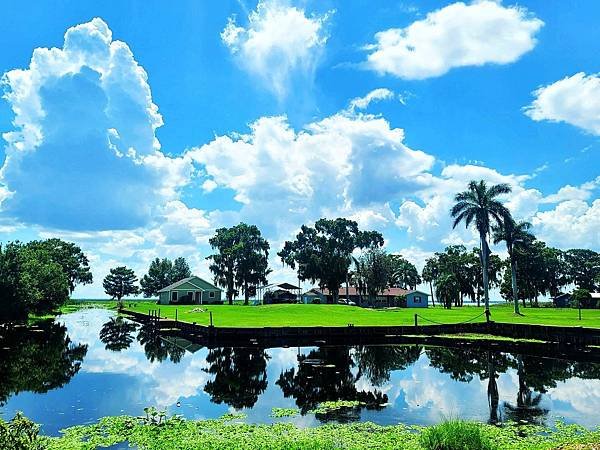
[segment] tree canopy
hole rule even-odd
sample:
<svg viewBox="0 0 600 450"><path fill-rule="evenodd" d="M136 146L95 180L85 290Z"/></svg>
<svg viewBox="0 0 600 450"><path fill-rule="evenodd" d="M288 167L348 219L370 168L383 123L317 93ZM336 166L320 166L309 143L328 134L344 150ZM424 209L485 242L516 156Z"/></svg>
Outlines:
<svg viewBox="0 0 600 450"><path fill-rule="evenodd" d="M333 301L337 303L340 285L346 280L351 262L351 256L354 250L379 247L383 245L383 237L378 231L361 231L355 221L343 218L331 219L319 219L312 228L303 224L294 241L286 241L283 248L278 254L283 263L297 270L300 280L308 280L322 287L326 287L332 295Z"/></svg>
<svg viewBox="0 0 600 450"><path fill-rule="evenodd" d="M109 274L103 279L103 286L107 295L116 300L120 303L123 297L139 293L139 287L136 285L137 281L137 277L133 271L125 266L120 266L110 269Z"/></svg>
<svg viewBox="0 0 600 450"><path fill-rule="evenodd" d="M269 244L262 236L257 226L241 223L233 227L217 229L215 234L209 241L211 247L218 252L207 257L211 262L209 269L213 273L215 283L225 289L228 302L232 305L234 296L241 290L244 295L245 304L248 304L250 294L255 291L256 286L267 282L267 276L270 271L268 267L268 260Z"/></svg>
<svg viewBox="0 0 600 450"><path fill-rule="evenodd" d="M143 276L140 282L142 291L146 297L150 297L157 296L159 290L171 284L180 280L191 276L191 271L186 259L182 257L178 257L173 261L167 258L160 259L156 258L151 262L147 274Z"/></svg>

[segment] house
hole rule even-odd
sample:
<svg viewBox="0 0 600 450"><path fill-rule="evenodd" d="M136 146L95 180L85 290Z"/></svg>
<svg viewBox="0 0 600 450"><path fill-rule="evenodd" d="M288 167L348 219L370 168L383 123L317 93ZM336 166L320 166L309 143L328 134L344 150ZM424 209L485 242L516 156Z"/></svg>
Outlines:
<svg viewBox="0 0 600 450"><path fill-rule="evenodd" d="M338 300L347 300L358 305L381 307L392 306L398 306L398 299L403 297L406 298L406 307L414 308L415 307L428 307L428 301L429 295L423 292L415 290L408 290L400 288L387 288L376 297L371 304L367 295L360 295L355 287L350 287L342 286L339 291ZM303 303L318 303L329 303L333 302L333 298L328 289L321 289L313 288L303 294L302 299Z"/></svg>
<svg viewBox="0 0 600 450"><path fill-rule="evenodd" d="M195 275L178 281L158 291L159 297L159 304L206 304L221 303L221 289Z"/></svg>
<svg viewBox="0 0 600 450"><path fill-rule="evenodd" d="M316 288L312 288L304 293L302 296L302 301L304 304L321 303L327 303L327 296L320 289Z"/></svg>
<svg viewBox="0 0 600 450"><path fill-rule="evenodd" d="M294 303L297 302L300 295L300 287L294 285L286 282L281 283L274 283L257 287L258 299L264 304Z"/></svg>
<svg viewBox="0 0 600 450"><path fill-rule="evenodd" d="M571 294L569 293L562 293L552 298L553 303L554 307L561 308L570 307L571 299Z"/></svg>
<svg viewBox="0 0 600 450"><path fill-rule="evenodd" d="M429 295L426 293L417 290L413 290L406 293L405 295L406 301L406 308L428 308L428 299Z"/></svg>

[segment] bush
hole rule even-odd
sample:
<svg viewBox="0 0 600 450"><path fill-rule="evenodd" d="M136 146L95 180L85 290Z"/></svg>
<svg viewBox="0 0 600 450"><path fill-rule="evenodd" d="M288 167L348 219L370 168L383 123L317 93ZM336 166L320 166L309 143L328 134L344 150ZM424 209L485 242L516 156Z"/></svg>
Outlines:
<svg viewBox="0 0 600 450"><path fill-rule="evenodd" d="M481 425L459 420L450 420L424 430L420 438L421 444L426 450L496 450L500 448L483 434Z"/></svg>
<svg viewBox="0 0 600 450"><path fill-rule="evenodd" d="M320 304L321 302L319 298L315 298L313 299L312 299L311 303L314 304Z"/></svg>
<svg viewBox="0 0 600 450"><path fill-rule="evenodd" d="M44 447L38 435L39 431L39 426L21 414L21 412L17 412L13 419L7 422L0 419L0 442L5 450L40 450Z"/></svg>

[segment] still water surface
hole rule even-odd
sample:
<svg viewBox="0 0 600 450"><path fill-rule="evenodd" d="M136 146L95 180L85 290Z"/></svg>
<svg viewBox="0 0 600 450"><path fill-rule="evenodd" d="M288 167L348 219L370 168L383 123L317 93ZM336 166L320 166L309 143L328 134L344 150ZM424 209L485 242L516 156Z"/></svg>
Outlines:
<svg viewBox="0 0 600 450"><path fill-rule="evenodd" d="M185 341L167 341L150 330L116 318L112 311L94 309L68 314L38 328L17 328L0 336L0 418L9 419L18 409L43 426L44 433L55 434L67 426L94 422L102 416L123 414L140 415L145 406L154 406L192 419L216 418L228 412L245 412L247 422L266 423L284 420L311 427L328 421L371 421L381 424L431 424L451 416L488 422L523 420L551 425L557 418L591 427L600 425L600 364L587 363L504 353L452 348L409 346L321 347L259 349L255 348L200 348ZM310 413L321 401L359 400L366 406L325 414ZM299 409L303 414L293 418L275 419L271 417L273 407Z"/></svg>

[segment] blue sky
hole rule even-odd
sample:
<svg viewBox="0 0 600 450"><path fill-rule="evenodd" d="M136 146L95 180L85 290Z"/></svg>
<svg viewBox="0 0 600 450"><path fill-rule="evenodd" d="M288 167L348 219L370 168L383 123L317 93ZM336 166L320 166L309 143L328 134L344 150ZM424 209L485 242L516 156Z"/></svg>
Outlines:
<svg viewBox="0 0 600 450"><path fill-rule="evenodd" d="M142 274L153 256L188 256L197 274L206 275L207 239L217 227L244 221L258 224L271 242L273 255L300 225L324 217L354 217L362 226L383 231L390 251L401 252L419 265L431 253L450 243L475 244L475 236L466 230L452 231L447 213L453 194L473 178L512 184L514 193L507 201L516 216L531 221L538 236L554 246L600 248L599 154L600 111L598 2L490 1L461 2L305 1L264 0L239 2L55 2L8 2L0 20L3 42L0 58L4 97L0 104L0 131L5 139L0 149L0 232L2 241L57 236L79 242L92 257L96 282L77 291L79 296L101 295L101 280L111 265L124 262ZM289 277L274 256L275 279Z"/></svg>

